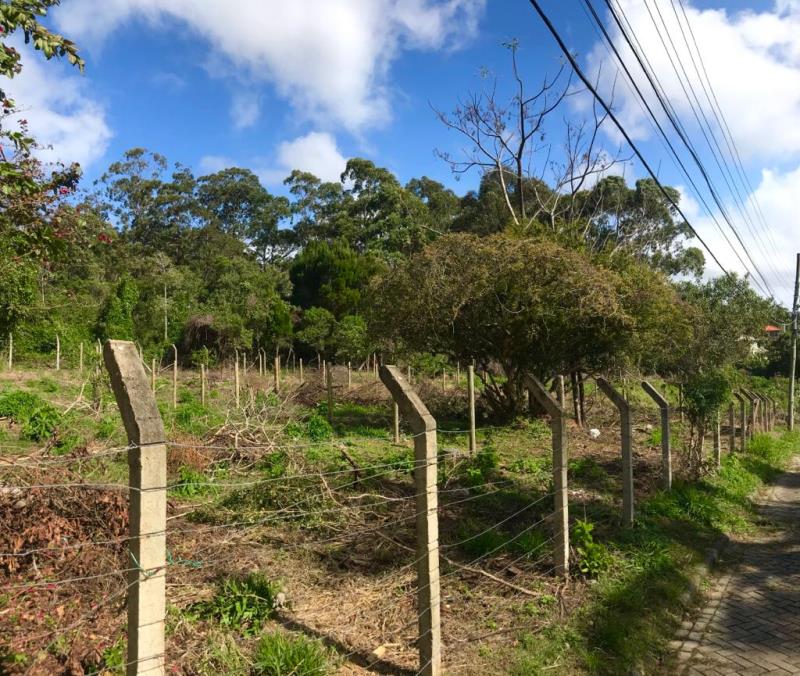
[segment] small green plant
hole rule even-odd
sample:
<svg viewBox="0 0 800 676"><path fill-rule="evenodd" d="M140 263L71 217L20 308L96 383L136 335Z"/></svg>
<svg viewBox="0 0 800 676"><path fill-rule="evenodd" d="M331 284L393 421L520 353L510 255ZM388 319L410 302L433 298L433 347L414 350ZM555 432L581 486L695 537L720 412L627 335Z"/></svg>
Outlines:
<svg viewBox="0 0 800 676"><path fill-rule="evenodd" d="M215 620L225 627L238 630L244 635L252 635L258 633L266 620L272 616L277 606L277 597L281 590L279 584L269 580L262 573L254 573L242 578L229 578L219 583L214 597L207 601L202 601L194 605L190 613L199 619Z"/></svg>
<svg viewBox="0 0 800 676"><path fill-rule="evenodd" d="M329 440L333 435L333 430L327 419L318 413L316 412L311 415L307 421L307 435L311 440L316 442Z"/></svg>
<svg viewBox="0 0 800 676"><path fill-rule="evenodd" d="M107 416L97 421L96 426L96 437L103 440L110 439L117 429L117 420L112 416Z"/></svg>
<svg viewBox="0 0 800 676"><path fill-rule="evenodd" d="M196 436L201 436L206 433L209 428L215 427L223 421L218 414L214 414L211 410L192 398L191 399L178 405L174 412L173 420L176 427L183 432Z"/></svg>
<svg viewBox="0 0 800 676"><path fill-rule="evenodd" d="M262 637L257 646L253 658L253 674L261 676L323 676L332 673L333 667L328 652L320 642L303 636L291 637L281 633L271 633Z"/></svg>
<svg viewBox="0 0 800 676"><path fill-rule="evenodd" d="M284 426L283 432L284 436L290 439L295 440L303 437L305 433L305 429L299 422L295 421L291 421Z"/></svg>
<svg viewBox="0 0 800 676"><path fill-rule="evenodd" d="M61 420L61 413L47 405L33 411L29 417L21 424L20 431L20 439L35 441L43 441L52 437L57 427Z"/></svg>
<svg viewBox="0 0 800 676"><path fill-rule="evenodd" d="M124 637L120 637L117 641L103 650L99 663L87 665L86 674L92 676L96 676L107 673L117 673L123 671L126 663L126 643Z"/></svg>
<svg viewBox="0 0 800 676"><path fill-rule="evenodd" d="M74 433L69 433L63 436L59 436L53 447L53 453L56 455L65 455L70 453L73 451L83 443L81 436Z"/></svg>
<svg viewBox="0 0 800 676"><path fill-rule="evenodd" d="M209 485L209 478L201 472L183 464L178 471L178 478L174 485L170 490L171 493L181 497L190 498L205 494L213 490L214 487Z"/></svg>
<svg viewBox="0 0 800 676"><path fill-rule="evenodd" d="M585 576L596 577L607 569L611 562L611 555L606 546L594 541L593 532L595 526L591 522L579 519L574 523L572 537L578 557L578 568Z"/></svg>
<svg viewBox="0 0 800 676"><path fill-rule="evenodd" d="M496 451L491 444L487 444L480 449L465 468L466 483L471 486L475 486L488 482L498 466L498 456Z"/></svg>

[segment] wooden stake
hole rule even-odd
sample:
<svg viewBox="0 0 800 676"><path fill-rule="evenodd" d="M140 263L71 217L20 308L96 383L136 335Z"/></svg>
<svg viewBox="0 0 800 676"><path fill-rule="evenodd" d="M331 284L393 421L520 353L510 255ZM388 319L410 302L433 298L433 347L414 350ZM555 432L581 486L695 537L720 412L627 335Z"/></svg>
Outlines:
<svg viewBox="0 0 800 676"><path fill-rule="evenodd" d="M172 386L172 402L173 408L177 408L177 400L178 378L178 352L177 348L174 344L172 345L173 353Z"/></svg>
<svg viewBox="0 0 800 676"><path fill-rule="evenodd" d="M79 373L83 373L84 363L84 344L82 340L79 345Z"/></svg>
<svg viewBox="0 0 800 676"><path fill-rule="evenodd" d="M206 398L206 378L205 365L201 363L200 368L201 392L201 405L205 406Z"/></svg>
<svg viewBox="0 0 800 676"><path fill-rule="evenodd" d="M303 369L303 359L299 357L299 379L301 386L304 382Z"/></svg>
<svg viewBox="0 0 800 676"><path fill-rule="evenodd" d="M276 393L280 392L281 382L281 359L278 354L274 359L274 388Z"/></svg>
<svg viewBox="0 0 800 676"><path fill-rule="evenodd" d="M236 353L234 369L235 400L236 409L240 409L240 384L239 363L238 350Z"/></svg>
<svg viewBox="0 0 800 676"><path fill-rule="evenodd" d="M156 389L156 359L153 357L151 365L151 390L155 395Z"/></svg>
<svg viewBox="0 0 800 676"><path fill-rule="evenodd" d="M60 370L61 348L59 335L56 333L56 356L55 369L56 371Z"/></svg>
<svg viewBox="0 0 800 676"><path fill-rule="evenodd" d="M469 418L469 449L470 453L475 453L477 449L476 432L476 420L475 397L474 366L469 364L467 374L468 396Z"/></svg>
<svg viewBox="0 0 800 676"><path fill-rule="evenodd" d="M399 408L396 402L393 402L393 440L395 444L400 444L400 419Z"/></svg>
<svg viewBox="0 0 800 676"><path fill-rule="evenodd" d="M352 362L348 361L347 366L347 388L349 392L352 388L352 372L351 363Z"/></svg>
<svg viewBox="0 0 800 676"><path fill-rule="evenodd" d="M333 424L333 409L334 405L333 392L333 382L332 369L326 365L325 370L325 375L327 390L327 400L328 420L330 424Z"/></svg>

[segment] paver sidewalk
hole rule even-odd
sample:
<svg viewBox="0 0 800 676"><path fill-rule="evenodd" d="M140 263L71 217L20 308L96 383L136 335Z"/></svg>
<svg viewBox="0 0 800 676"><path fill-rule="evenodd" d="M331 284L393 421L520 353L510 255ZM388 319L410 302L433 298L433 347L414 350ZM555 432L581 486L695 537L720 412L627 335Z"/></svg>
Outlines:
<svg viewBox="0 0 800 676"><path fill-rule="evenodd" d="M709 604L694 623L685 623L679 635L679 673L690 675L724 675L800 674L800 456L759 503L762 515L778 525L778 530L766 537L733 542L727 556L735 562L730 571L720 576L711 592Z"/></svg>

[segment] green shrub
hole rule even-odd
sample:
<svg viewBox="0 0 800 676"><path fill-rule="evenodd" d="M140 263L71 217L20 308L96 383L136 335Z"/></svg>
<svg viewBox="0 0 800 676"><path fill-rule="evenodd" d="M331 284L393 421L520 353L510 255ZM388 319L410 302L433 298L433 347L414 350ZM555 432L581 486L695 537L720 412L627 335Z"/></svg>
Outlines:
<svg viewBox="0 0 800 676"><path fill-rule="evenodd" d="M96 437L103 440L111 438L117 429L118 424L117 419L113 416L108 416L100 419L96 424Z"/></svg>
<svg viewBox="0 0 800 676"><path fill-rule="evenodd" d="M242 578L228 578L220 583L213 598L207 601L201 601L193 606L189 613L199 619L215 620L225 627L238 630L244 635L252 635L258 633L266 620L272 616L277 606L277 596L281 590L279 584L269 580L261 573L254 573Z"/></svg>
<svg viewBox="0 0 800 676"><path fill-rule="evenodd" d="M475 486L488 482L498 466L498 456L496 451L492 445L488 444L481 448L465 467L466 480L469 485Z"/></svg>
<svg viewBox="0 0 800 676"><path fill-rule="evenodd" d="M50 405L37 395L32 393L16 390L0 395L0 417L9 418L20 424L29 418L35 410Z"/></svg>
<svg viewBox="0 0 800 676"><path fill-rule="evenodd" d="M256 648L253 659L253 673L262 676L322 676L332 673L333 667L329 658L328 652L320 642L303 636L290 637L280 633L272 633L262 637Z"/></svg>
<svg viewBox="0 0 800 676"><path fill-rule="evenodd" d="M70 453L78 447L82 445L83 441L79 434L71 433L59 437L53 448L54 455L65 455Z"/></svg>
<svg viewBox="0 0 800 676"><path fill-rule="evenodd" d="M578 558L577 564L580 571L587 576L596 577L607 569L611 562L611 555L606 546L600 543L595 542L592 533L594 529L594 523L578 519L573 526L572 538Z"/></svg>
<svg viewBox="0 0 800 676"><path fill-rule="evenodd" d="M173 420L176 427L182 432L196 436L202 436L207 433L209 429L217 426L222 423L221 417L195 400L192 399L179 404L176 408L173 415Z"/></svg>
<svg viewBox="0 0 800 676"><path fill-rule="evenodd" d="M315 412L309 418L307 422L307 435L312 441L319 442L329 440L333 435L333 429L327 420L321 415Z"/></svg>
<svg viewBox="0 0 800 676"><path fill-rule="evenodd" d="M215 488L209 485L209 479L203 473L188 466L183 465L179 468L178 475L177 485L170 489L171 493L178 496L190 498L207 493Z"/></svg>
<svg viewBox="0 0 800 676"><path fill-rule="evenodd" d="M57 410L46 404L43 406L33 411L21 424L19 435L21 439L33 441L42 441L52 437L58 425L61 421L61 414Z"/></svg>

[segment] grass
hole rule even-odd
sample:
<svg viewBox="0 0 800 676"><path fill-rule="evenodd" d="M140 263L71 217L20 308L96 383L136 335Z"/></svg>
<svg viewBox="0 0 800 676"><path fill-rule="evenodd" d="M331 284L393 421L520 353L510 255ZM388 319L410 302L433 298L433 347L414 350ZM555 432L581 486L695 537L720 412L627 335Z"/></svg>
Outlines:
<svg viewBox="0 0 800 676"><path fill-rule="evenodd" d="M623 674L634 670L652 674L667 653L667 643L672 638L684 612L700 600L691 595L691 576L709 544L723 533L732 534L757 529L757 516L751 499L755 491L778 475L792 456L800 450L800 433L786 433L781 436L762 435L753 439L747 454L726 456L719 471L694 484L677 484L671 492L658 493L641 505L635 527L625 530L606 528L603 545L610 559L603 572L599 573L584 606L566 623L552 625L536 636L521 636L512 674L533 674L560 664L564 673Z"/></svg>
<svg viewBox="0 0 800 676"><path fill-rule="evenodd" d="M293 637L278 632L264 635L256 647L253 659L252 674L260 676L322 676L332 673L334 666L325 647L318 641L307 638L301 635Z"/></svg>
<svg viewBox="0 0 800 676"><path fill-rule="evenodd" d="M197 602L187 613L192 619L213 620L223 627L236 630L246 636L258 633L266 621L273 616L277 605L277 598L281 589L279 584L266 578L263 574L254 573L240 578L227 578L218 583L215 595L210 600Z"/></svg>

